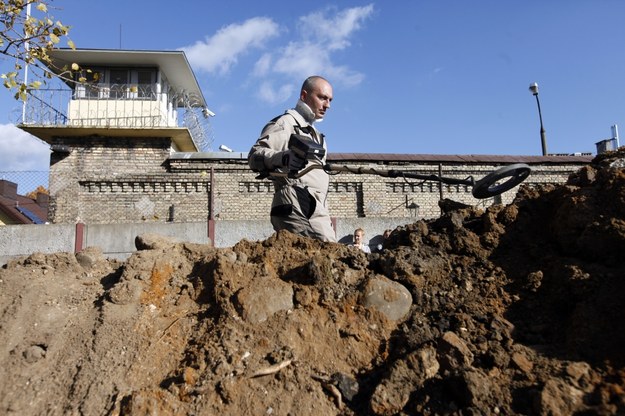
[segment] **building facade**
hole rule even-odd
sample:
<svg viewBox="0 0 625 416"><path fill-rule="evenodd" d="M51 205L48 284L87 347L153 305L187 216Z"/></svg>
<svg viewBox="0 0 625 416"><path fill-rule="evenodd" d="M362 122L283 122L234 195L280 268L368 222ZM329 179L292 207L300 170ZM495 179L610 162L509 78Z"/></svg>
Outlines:
<svg viewBox="0 0 625 416"><path fill-rule="evenodd" d="M272 180L260 179L247 167L247 153L208 152L170 153L167 139L124 140L103 137L98 139L58 138L58 142L69 149L62 155L54 153L50 171L51 221L55 223L114 223L150 221L169 222L269 219L268 215L274 190ZM331 176L328 199L331 216L341 218L378 217L434 218L440 214L438 200L445 198L472 205L485 207L494 203L511 203L518 187L491 198L477 199L472 196L472 185L446 185L433 180L420 180L386 177L381 175L346 173L342 172ZM329 154L328 160L331 165L370 168L381 170L400 170L460 179L471 177L480 179L499 167L515 163L526 163L532 168L532 174L522 183L529 186L564 183L569 175L591 160L589 156L473 156L361 154Z"/></svg>

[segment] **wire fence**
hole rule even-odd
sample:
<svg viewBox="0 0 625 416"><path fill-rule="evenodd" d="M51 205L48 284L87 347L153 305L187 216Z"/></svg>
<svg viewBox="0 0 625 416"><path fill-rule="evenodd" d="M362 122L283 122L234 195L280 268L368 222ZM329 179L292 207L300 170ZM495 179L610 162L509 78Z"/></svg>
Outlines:
<svg viewBox="0 0 625 416"><path fill-rule="evenodd" d="M40 186L46 189L49 189L49 171L45 170L46 171L0 171L0 180L5 180L18 184L17 193L20 195L25 195L35 190Z"/></svg>

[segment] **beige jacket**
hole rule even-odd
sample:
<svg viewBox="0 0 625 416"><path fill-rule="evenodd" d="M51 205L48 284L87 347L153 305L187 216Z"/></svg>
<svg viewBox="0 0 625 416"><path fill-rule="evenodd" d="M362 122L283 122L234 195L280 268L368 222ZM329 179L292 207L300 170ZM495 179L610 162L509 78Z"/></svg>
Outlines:
<svg viewBox="0 0 625 416"><path fill-rule="evenodd" d="M282 165L282 152L288 150L288 144L291 134L296 133L304 135L327 149L323 134L319 133L313 125L307 121L303 114L310 111L306 105L300 101L295 109L290 109L280 116L270 121L263 129L260 137L252 147L248 155L249 166L254 170L260 170L260 158L265 170L274 170L283 171L287 170ZM277 187L297 185L308 188L319 196L319 200L325 204L329 181L328 174L321 169L314 169L298 179L284 178L272 178ZM326 163L326 156L323 156L322 163Z"/></svg>

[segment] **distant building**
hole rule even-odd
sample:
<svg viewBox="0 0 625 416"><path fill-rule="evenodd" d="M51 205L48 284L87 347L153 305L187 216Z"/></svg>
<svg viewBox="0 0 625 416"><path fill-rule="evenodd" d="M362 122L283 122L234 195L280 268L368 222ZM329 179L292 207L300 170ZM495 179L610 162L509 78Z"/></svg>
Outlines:
<svg viewBox="0 0 625 416"><path fill-rule="evenodd" d="M37 200L17 194L17 184L6 180L0 180L0 225L29 224L43 224L47 222L47 216L49 196L44 193L37 193Z"/></svg>
<svg viewBox="0 0 625 416"><path fill-rule="evenodd" d="M618 125L612 125L611 128L612 133L612 137L608 139L605 139L595 143L597 152L597 154L601 154L610 151L614 151L618 150L619 146Z"/></svg>
<svg viewBox="0 0 625 416"><path fill-rule="evenodd" d="M618 145L617 140L616 138L612 138L611 139L607 139L594 143L596 144L597 154L601 154L606 152L609 151L614 151L618 149Z"/></svg>

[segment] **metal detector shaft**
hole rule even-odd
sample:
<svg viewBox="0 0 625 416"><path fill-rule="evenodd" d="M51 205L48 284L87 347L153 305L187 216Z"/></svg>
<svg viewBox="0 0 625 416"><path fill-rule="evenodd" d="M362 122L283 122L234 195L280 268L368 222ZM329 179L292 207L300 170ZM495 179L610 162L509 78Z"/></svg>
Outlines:
<svg viewBox="0 0 625 416"><path fill-rule="evenodd" d="M445 177L432 174L428 175L420 174L414 172L398 170L386 170L368 167L353 167L342 165L327 164L323 165L319 164L311 164L299 171L286 173L278 172L269 172L269 176L278 177L299 178L314 169L322 169L327 172L347 172L355 174L372 174L385 177L394 178L398 177L428 181L434 181L446 184L472 186L472 194L475 198L482 199L498 195L514 187L524 181L529 175L531 171L530 167L525 164L515 164L502 167L494 171L477 181L472 176L462 179Z"/></svg>
<svg viewBox="0 0 625 416"><path fill-rule="evenodd" d="M473 186L475 182L472 177L470 177L463 179L442 177L434 174L426 175L408 171L396 170L381 170L376 168L358 167L358 168L341 165L326 164L323 170L338 172L346 172L358 174L372 174L385 177L395 178L402 177L406 178L441 182L447 184L456 184Z"/></svg>

